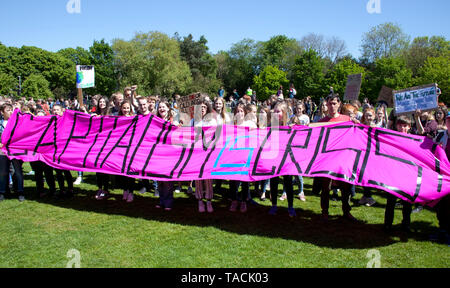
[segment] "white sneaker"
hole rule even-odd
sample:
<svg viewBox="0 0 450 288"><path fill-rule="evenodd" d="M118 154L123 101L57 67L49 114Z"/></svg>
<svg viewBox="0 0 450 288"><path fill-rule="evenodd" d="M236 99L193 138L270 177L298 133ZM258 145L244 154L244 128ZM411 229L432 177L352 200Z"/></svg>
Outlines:
<svg viewBox="0 0 450 288"><path fill-rule="evenodd" d="M129 203L133 202L134 198L134 194L129 192L128 191L127 202L128 203Z"/></svg>
<svg viewBox="0 0 450 288"><path fill-rule="evenodd" d="M129 191L128 190L124 190L123 193L123 200L127 200L128 198Z"/></svg>
<svg viewBox="0 0 450 288"><path fill-rule="evenodd" d="M286 193L283 193L281 197L278 199L282 201L286 200L287 196Z"/></svg>
<svg viewBox="0 0 450 288"><path fill-rule="evenodd" d="M306 201L306 197L305 197L304 193L300 193L298 196L301 201L305 202Z"/></svg>
<svg viewBox="0 0 450 288"><path fill-rule="evenodd" d="M212 202L211 201L207 201L206 205L207 207L207 211L208 213L212 213L214 211L212 206Z"/></svg>
<svg viewBox="0 0 450 288"><path fill-rule="evenodd" d="M78 176L74 182L73 184L76 185L80 185L82 181L82 177Z"/></svg>
<svg viewBox="0 0 450 288"><path fill-rule="evenodd" d="M198 209L199 213L204 213L205 211L205 206L203 201L201 200L199 200L198 203Z"/></svg>
<svg viewBox="0 0 450 288"><path fill-rule="evenodd" d="M364 204L368 203L368 199L370 199L364 196L360 199L359 204L360 205L366 205Z"/></svg>
<svg viewBox="0 0 450 288"><path fill-rule="evenodd" d="M370 198L367 198L367 201L365 205L369 207L375 204L376 202L372 197L368 197Z"/></svg>
<svg viewBox="0 0 450 288"><path fill-rule="evenodd" d="M181 192L179 188L176 188L174 192L176 193L180 193Z"/></svg>
<svg viewBox="0 0 450 288"><path fill-rule="evenodd" d="M26 174L26 175L31 176L35 175L35 173L32 169L31 171Z"/></svg>
<svg viewBox="0 0 450 288"><path fill-rule="evenodd" d="M141 188L139 191L139 193L142 194L146 193L146 191L147 191L145 187Z"/></svg>

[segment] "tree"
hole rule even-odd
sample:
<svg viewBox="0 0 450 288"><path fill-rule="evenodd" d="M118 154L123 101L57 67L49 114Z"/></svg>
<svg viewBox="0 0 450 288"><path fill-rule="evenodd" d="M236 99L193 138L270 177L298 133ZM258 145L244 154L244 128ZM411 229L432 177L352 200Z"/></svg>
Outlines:
<svg viewBox="0 0 450 288"><path fill-rule="evenodd" d="M193 80L191 85L187 88L190 92L199 91L214 95L219 87L221 86L221 81L216 79L217 64L215 59L212 55L208 53L207 41L204 35L200 37L199 41L194 41L193 36L190 34L182 40L177 35L176 38L180 46L180 55L182 60L186 61L189 66Z"/></svg>
<svg viewBox="0 0 450 288"><path fill-rule="evenodd" d="M12 76L8 74L1 72L0 73L0 95L17 95L17 91L16 89L18 84L18 80Z"/></svg>
<svg viewBox="0 0 450 288"><path fill-rule="evenodd" d="M286 87L290 84L286 77L287 73L281 70L274 66L268 65L264 69L259 75L255 75L253 81L253 88L256 92L259 101L263 101L269 98L271 95L276 94L280 86Z"/></svg>
<svg viewBox="0 0 450 288"><path fill-rule="evenodd" d="M430 57L426 60L424 65L420 68L419 72L419 76L416 80L416 85L422 85L434 83L438 84L440 88L442 93L438 101L448 104L450 101L450 58L442 56L440 57Z"/></svg>
<svg viewBox="0 0 450 288"><path fill-rule="evenodd" d="M49 83L45 78L45 77L39 74L33 74L29 76L28 76L25 81L24 81L22 86L23 96L27 97L31 97L34 99L46 99L54 97L49 88Z"/></svg>
<svg viewBox="0 0 450 288"><path fill-rule="evenodd" d="M115 66L119 74L119 82L121 87L138 84L138 93L147 95L152 94L159 94L170 98L174 92L182 94L187 92L187 88L192 80L188 64L180 58L180 49L177 40L169 38L167 35L159 32L144 33L136 34L132 40L126 41L118 39L114 40L112 46L115 56Z"/></svg>
<svg viewBox="0 0 450 288"><path fill-rule="evenodd" d="M89 48L90 60L90 65L94 65L95 71L95 88L90 88L87 92L91 94L99 94L107 96L111 95L118 87L117 74L115 70L114 63L114 53L112 47L102 39L101 41L94 41L93 45Z"/></svg>
<svg viewBox="0 0 450 288"><path fill-rule="evenodd" d="M361 50L362 54L362 58L366 59L371 62L373 62L382 57L395 57L399 55L404 50L408 47L409 43L410 37L404 33L400 27L395 24L391 23L384 23L371 28L369 32L365 33L362 40Z"/></svg>
<svg viewBox="0 0 450 288"><path fill-rule="evenodd" d="M395 90L406 89L404 88L412 87L413 85L412 71L406 67L405 61L401 58L396 58L390 57L388 58L381 58L376 61L374 71L369 72L367 77L368 79L367 86L362 89L368 98L373 101L377 99L379 92L383 85L391 88Z"/></svg>
<svg viewBox="0 0 450 288"><path fill-rule="evenodd" d="M253 78L257 73L259 66L257 57L258 45L253 39L242 39L240 42L233 44L225 58L226 62L226 68L221 69L227 71L226 77L222 80L230 94L233 89L237 89L241 95L243 94L253 81Z"/></svg>
<svg viewBox="0 0 450 288"><path fill-rule="evenodd" d="M409 48L404 52L403 56L405 59L407 66L413 71L413 76L418 76L419 70L424 64L428 57L434 57L445 56L450 57L450 41L445 40L445 37L437 36L428 37L428 36L415 38Z"/></svg>
<svg viewBox="0 0 450 288"><path fill-rule="evenodd" d="M302 55L296 58L295 63L293 67L293 82L297 90L297 94L300 99L310 96L317 100L321 97L326 96L328 89L324 80L324 64L322 60L319 56L317 52L313 50L309 50Z"/></svg>
<svg viewBox="0 0 450 288"><path fill-rule="evenodd" d="M316 51L319 56L323 58L327 58L332 63L336 63L336 61L344 56L347 52L345 41L342 40L334 36L327 39L322 35L311 33L301 38L299 42L299 46L303 47L304 51L312 50Z"/></svg>
<svg viewBox="0 0 450 288"><path fill-rule="evenodd" d="M335 92L344 97L345 92L348 75L363 73L363 84L364 82L364 77L366 73L365 69L350 59L343 59L336 64L328 73L326 77L327 86L332 86Z"/></svg>

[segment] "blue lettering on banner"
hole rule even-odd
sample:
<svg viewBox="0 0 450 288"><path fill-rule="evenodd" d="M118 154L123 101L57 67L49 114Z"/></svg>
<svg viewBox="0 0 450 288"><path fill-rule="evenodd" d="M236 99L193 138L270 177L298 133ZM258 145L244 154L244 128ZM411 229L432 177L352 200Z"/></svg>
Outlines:
<svg viewBox="0 0 450 288"><path fill-rule="evenodd" d="M239 139L258 138L255 136L240 136L235 138L230 148L229 146L229 151L237 151L248 150L249 152L246 163L242 164L232 163L220 164L218 168L250 168L250 164L253 153L255 148L248 147L240 148L234 148L236 145ZM249 170L246 171L217 171L211 172L211 175L249 175ZM217 168L219 161L226 149L229 145L231 141L231 137L228 137L225 145L220 152L214 164L213 168Z"/></svg>

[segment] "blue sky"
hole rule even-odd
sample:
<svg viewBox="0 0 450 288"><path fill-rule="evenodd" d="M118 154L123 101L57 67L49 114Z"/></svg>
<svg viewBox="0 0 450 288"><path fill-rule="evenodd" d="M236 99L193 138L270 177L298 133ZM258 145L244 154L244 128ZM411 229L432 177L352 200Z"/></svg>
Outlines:
<svg viewBox="0 0 450 288"><path fill-rule="evenodd" d="M205 0L168 0L164 1L142 0L79 0L81 5L81 13L69 14L66 7L69 0L19 0L11 1L1 0L0 5L0 42L8 46L35 46L51 51L56 51L63 48L80 46L84 48L91 46L94 40L104 39L109 42L116 38L129 40L138 32L160 31L172 37L176 31L184 37L191 33L197 40L202 34L206 37L211 52L215 53L220 50L228 50L232 44L246 38L262 41L267 41L272 36L281 34L293 38L300 39L309 33L321 34L327 37L336 36L345 41L349 52L356 57L360 56L360 47L362 36L376 25L387 22L397 23L410 37L439 35L450 39L450 0L380 0L381 14L369 14L365 8L369 0L279 0L275 1L257 0L229 0L225 1Z"/></svg>

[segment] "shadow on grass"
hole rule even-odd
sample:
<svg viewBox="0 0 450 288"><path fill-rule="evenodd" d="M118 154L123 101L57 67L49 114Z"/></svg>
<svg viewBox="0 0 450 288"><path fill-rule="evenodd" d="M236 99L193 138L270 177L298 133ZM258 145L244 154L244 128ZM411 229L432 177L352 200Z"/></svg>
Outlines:
<svg viewBox="0 0 450 288"><path fill-rule="evenodd" d="M266 200L265 205L248 205L248 213L232 212L228 211L230 202L219 194L214 195L214 213L197 213L197 202L194 198L183 193L176 196L173 211L166 211L154 207L159 202L156 197L137 194L133 203L123 202L121 194L112 194L110 198L100 201L96 200L94 191L79 190L71 199L61 199L45 198L41 199L32 194L30 187L25 191L29 196L27 201L35 201L69 209L107 214L119 215L175 224L188 225L200 227L213 227L236 234L267 237L277 239L279 238L310 243L322 247L346 249L366 249L387 246L401 241L405 241L409 238L421 241L427 241L429 234L434 231L429 222L413 222L412 226L414 233L401 232L398 225L393 227L393 232L387 235L382 228L382 224L351 222L338 215L330 215L328 222L324 223L321 219L321 215L312 210L296 207L297 217L289 218L287 208L279 207L276 217L268 214L270 200ZM309 197L318 197L316 194Z"/></svg>

